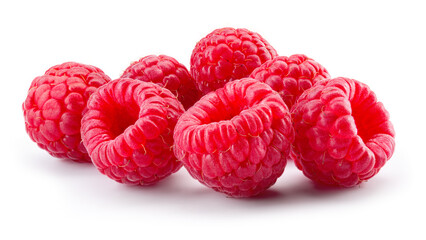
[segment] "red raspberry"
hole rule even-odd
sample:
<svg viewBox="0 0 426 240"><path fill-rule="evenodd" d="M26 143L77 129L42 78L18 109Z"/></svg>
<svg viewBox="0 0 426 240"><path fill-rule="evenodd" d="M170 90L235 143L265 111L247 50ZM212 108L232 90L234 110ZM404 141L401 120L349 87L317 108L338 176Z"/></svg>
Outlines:
<svg viewBox="0 0 426 240"><path fill-rule="evenodd" d="M174 158L172 147L173 143L173 130L178 118L184 111L183 106L170 91L153 83L138 81L132 79L121 78L108 83L95 92L89 100L87 105L88 111L83 115L81 131L84 143L91 157L94 164L100 172L118 182L135 185L150 185L177 171L183 165Z"/></svg>
<svg viewBox="0 0 426 240"><path fill-rule="evenodd" d="M140 59L140 60L133 63L125 70L121 77L122 78L130 78L140 80L146 82L152 82L168 89L178 97L178 99L186 109L192 106L200 97L200 93L196 88L193 80L185 66L181 64L175 59L171 57L163 55L156 56L154 55L150 55Z"/></svg>
<svg viewBox="0 0 426 240"><path fill-rule="evenodd" d="M293 106L297 99L303 92L311 87L318 81L329 78L330 76L326 69L322 65L302 54L297 54L289 57L281 56L275 58L267 61L259 67L254 70L250 76L251 77L266 83L279 93L290 110L292 106Z"/></svg>
<svg viewBox="0 0 426 240"><path fill-rule="evenodd" d="M243 78L249 76L252 71L263 63L277 56L275 49L263 38L258 34L245 29L223 28L221 29L216 29L198 42L193 50L191 58L191 73L196 83L199 90L204 94L224 86L224 84L230 81Z"/></svg>
<svg viewBox="0 0 426 240"><path fill-rule="evenodd" d="M175 154L182 162L191 175L205 185L215 190L233 197L247 197L256 195L273 185L278 177L283 173L294 134L289 111L280 96L267 85L253 79L247 78L227 83L224 87L208 94L201 98L195 105L182 115L177 124L174 132L175 146Z"/></svg>
<svg viewBox="0 0 426 240"><path fill-rule="evenodd" d="M79 162L90 162L90 159L81 141L80 130L80 123L82 115L86 109L86 103L90 95L100 86L111 80L103 71L96 67L72 62L67 62L48 69L44 75L35 78L32 82L28 92L27 98L23 104L23 108L26 130L32 140L37 143L39 147L45 150L55 157L73 160Z"/></svg>
<svg viewBox="0 0 426 240"><path fill-rule="evenodd" d="M392 155L395 147L393 126L389 120L389 115L382 103L377 101L375 94L370 90L368 86L358 81L346 78L337 78L327 81L320 81L311 88L303 93L293 108L292 112L296 134L294 145L297 156L295 162L305 175L314 181L323 184L350 187L369 179L374 176Z"/></svg>

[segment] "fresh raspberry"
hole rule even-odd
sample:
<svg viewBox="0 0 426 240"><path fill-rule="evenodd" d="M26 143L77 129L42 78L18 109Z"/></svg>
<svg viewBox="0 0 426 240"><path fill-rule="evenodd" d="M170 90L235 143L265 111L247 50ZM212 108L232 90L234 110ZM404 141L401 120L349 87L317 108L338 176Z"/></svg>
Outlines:
<svg viewBox="0 0 426 240"><path fill-rule="evenodd" d="M121 77L122 78L130 78L140 80L146 82L152 82L168 89L178 97L178 99L186 109L192 106L200 97L200 93L196 88L193 80L185 66L181 64L175 59L171 57L163 55L156 56L154 55L150 55L140 59L140 60L133 63L125 70Z"/></svg>
<svg viewBox="0 0 426 240"><path fill-rule="evenodd" d="M90 95L97 90L97 88L111 80L103 71L96 67L72 62L67 62L48 69L44 75L35 78L32 82L25 101L22 105L25 119L25 124L26 130L32 140L37 143L40 148L44 149L53 156L58 158L69 159L78 162L90 162L89 156L81 141L80 128L80 123L82 116L86 109L86 103Z"/></svg>
<svg viewBox="0 0 426 240"><path fill-rule="evenodd" d="M393 126L389 119L389 115L382 103L377 101L376 94L366 85L353 79L343 78L336 78L331 80L317 82L314 86L303 93L294 106L292 111L296 138L294 144L294 149L297 154L295 162L305 175L314 181L322 184L349 187L359 184L375 175L392 155L395 147Z"/></svg>
<svg viewBox="0 0 426 240"><path fill-rule="evenodd" d="M89 100L87 105L88 111L83 115L81 131L84 143L95 165L99 171L116 181L122 183L136 185L150 185L177 171L183 165L173 156L173 130L178 118L184 111L182 104L178 101L175 95L168 90L150 82L137 81L127 78L121 78L108 83L95 92Z"/></svg>
<svg viewBox="0 0 426 240"><path fill-rule="evenodd" d="M215 30L199 41L196 45L192 53L191 60L191 73L196 83L199 90L204 94L224 86L224 84L230 81L243 78L248 77L252 71L263 63L277 56L275 49L263 38L257 33L244 29L222 28Z"/></svg>
<svg viewBox="0 0 426 240"><path fill-rule="evenodd" d="M215 190L233 197L247 197L256 195L273 185L278 177L283 173L294 134L289 111L280 96L267 85L253 79L247 78L227 83L224 87L208 94L201 98L195 105L182 115L177 124L174 132L175 146L175 154L182 162L191 175L205 185Z"/></svg>
<svg viewBox="0 0 426 240"><path fill-rule="evenodd" d="M271 86L274 90L278 92L290 110L299 96L306 90L313 86L318 81L329 78L331 77L325 68L317 62L302 54L297 54L289 57L281 56L275 58L267 61L259 67L254 70L250 76L251 77L266 83Z"/></svg>

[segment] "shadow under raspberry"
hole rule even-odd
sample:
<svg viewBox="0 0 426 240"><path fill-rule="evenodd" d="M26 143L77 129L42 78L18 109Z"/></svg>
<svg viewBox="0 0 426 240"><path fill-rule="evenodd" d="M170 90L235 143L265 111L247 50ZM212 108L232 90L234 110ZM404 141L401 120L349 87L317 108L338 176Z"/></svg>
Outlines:
<svg viewBox="0 0 426 240"><path fill-rule="evenodd" d="M147 186L132 186L118 183L99 173L93 165L77 163L70 161L56 159L43 152L33 151L24 153L18 153L22 156L20 164L26 165L28 171L48 176L48 181L54 181L63 187L68 189L70 195L77 194L82 198L97 202L107 206L119 206L124 209L141 212L147 207L159 210L178 211L188 211L196 214L201 213L207 213L213 215L222 215L231 216L235 214L247 214L259 211L288 211L317 205L319 207L336 203L351 205L355 201L361 201L371 194L378 194L389 189L383 186L389 186L389 182L379 177L353 188L340 188L318 185L308 179L290 162L283 174L274 186L257 196L249 198L232 198L204 186L192 178L184 168L155 184Z"/></svg>

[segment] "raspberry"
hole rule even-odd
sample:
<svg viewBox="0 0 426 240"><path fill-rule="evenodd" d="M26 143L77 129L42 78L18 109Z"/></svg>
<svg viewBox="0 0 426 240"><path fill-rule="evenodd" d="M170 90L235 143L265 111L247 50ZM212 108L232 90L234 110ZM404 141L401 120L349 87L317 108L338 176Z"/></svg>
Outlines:
<svg viewBox="0 0 426 240"><path fill-rule="evenodd" d="M82 115L86 109L86 103L90 95L100 86L111 80L103 71L96 67L72 62L67 62L62 64L54 66L46 71L44 75L35 78L32 82L25 101L22 106L24 114L26 131L30 137L40 148L44 149L53 156L58 158L69 159L78 162L90 162L89 156L81 141L80 130L80 123Z"/></svg>
<svg viewBox="0 0 426 240"><path fill-rule="evenodd" d="M391 158L395 147L393 126L389 119L389 115L382 103L377 101L376 94L366 85L353 79L343 78L336 78L328 81L320 81L300 96L292 111L296 135L294 146L297 157L295 161L296 165L309 178L316 182L328 185L351 187L371 178L381 169L387 160Z"/></svg>
<svg viewBox="0 0 426 240"><path fill-rule="evenodd" d="M87 105L88 111L83 115L81 131L84 143L95 165L99 171L117 182L135 185L150 185L177 171L183 165L174 158L172 147L173 143L173 130L178 118L184 111L183 106L170 91L153 83L133 80L128 78L121 78L108 83L95 92L89 100Z"/></svg>
<svg viewBox="0 0 426 240"><path fill-rule="evenodd" d="M278 177L283 173L294 134L289 111L280 96L267 85L253 79L248 78L227 83L224 87L208 94L203 97L191 108L181 116L174 131L175 147L175 155L181 160L191 176L195 178L208 187L233 197L247 197L256 195L273 185Z"/></svg>
<svg viewBox="0 0 426 240"><path fill-rule="evenodd" d="M297 99L303 92L311 87L318 81L329 78L330 76L326 69L322 65L302 54L298 54L288 57L280 56L266 62L252 72L250 76L251 77L266 83L279 93L290 110L292 106L293 106Z"/></svg>
<svg viewBox="0 0 426 240"><path fill-rule="evenodd" d="M140 59L140 60L133 63L125 70L121 77L122 78L130 78L140 80L146 82L152 82L168 89L178 97L178 99L186 109L193 105L201 96L195 86L194 81L185 66L181 64L175 59L171 57L163 55L156 56L154 55L150 55Z"/></svg>
<svg viewBox="0 0 426 240"><path fill-rule="evenodd" d="M263 63L277 56L275 49L263 38L258 34L245 29L224 28L215 30L199 41L196 45L191 56L191 73L196 83L199 90L204 94L224 86L224 84L230 81L243 78L248 77L252 71Z"/></svg>

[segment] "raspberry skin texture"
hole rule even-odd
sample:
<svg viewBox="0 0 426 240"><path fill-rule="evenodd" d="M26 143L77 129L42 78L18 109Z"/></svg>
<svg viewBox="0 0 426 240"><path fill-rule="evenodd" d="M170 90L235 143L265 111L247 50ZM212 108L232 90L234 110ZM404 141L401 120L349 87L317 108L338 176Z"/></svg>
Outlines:
<svg viewBox="0 0 426 240"><path fill-rule="evenodd" d="M275 58L267 61L251 73L250 77L266 83L271 86L273 90L277 91L283 99L290 110L299 96L306 90L312 87L317 82L331 77L328 72L322 65L302 54L296 54L289 57L281 56Z"/></svg>
<svg viewBox="0 0 426 240"><path fill-rule="evenodd" d="M88 102L88 111L83 115L81 131L84 143L94 164L101 173L120 183L135 185L151 185L177 171L182 165L174 156L172 148L173 144L173 131L178 118L184 111L182 104L178 101L175 95L168 90L150 82L137 81L129 78L122 78L112 81L102 87L92 95Z"/></svg>
<svg viewBox="0 0 426 240"><path fill-rule="evenodd" d="M385 163L393 154L395 146L394 138L395 134L393 126L389 119L389 114L382 103L377 101L376 95L367 85L355 80L341 77L330 80L318 82L302 94L292 109L293 123L296 133L296 137L294 142L295 164L309 178L318 183L328 185L343 187L351 187L369 179L378 173Z"/></svg>
<svg viewBox="0 0 426 240"><path fill-rule="evenodd" d="M252 71L263 63L277 56L276 50L261 36L257 33L241 28L236 29L232 28L223 28L215 30L199 41L196 45L191 55L190 66L191 73L196 83L198 89L204 94L222 87L228 82L234 80L248 77Z"/></svg>
<svg viewBox="0 0 426 240"><path fill-rule="evenodd" d="M88 65L72 62L67 62L62 64L54 66L47 70L44 75L35 78L32 82L25 101L22 106L25 120L25 125L26 131L32 140L41 148L45 150L54 157L80 162L91 162L86 150L83 145L80 133L80 122L83 114L86 110L86 103L92 93L111 80L103 71L96 67Z"/></svg>
<svg viewBox="0 0 426 240"><path fill-rule="evenodd" d="M227 83L224 87L208 94L201 98L197 103L181 116L176 126L174 133L175 144L174 149L176 157L183 162L190 175L208 187L232 197L247 197L254 196L259 194L274 184L277 178L281 176L287 163L287 159L294 136L294 132L291 122L290 113L280 96L267 85L254 79L247 78Z"/></svg>
<svg viewBox="0 0 426 240"><path fill-rule="evenodd" d="M140 80L146 82L152 82L166 88L176 95L186 110L193 105L201 96L198 90L196 89L195 84L186 67L173 58L165 55L150 55L144 57L137 61L132 63L124 72L120 78L130 78Z"/></svg>

